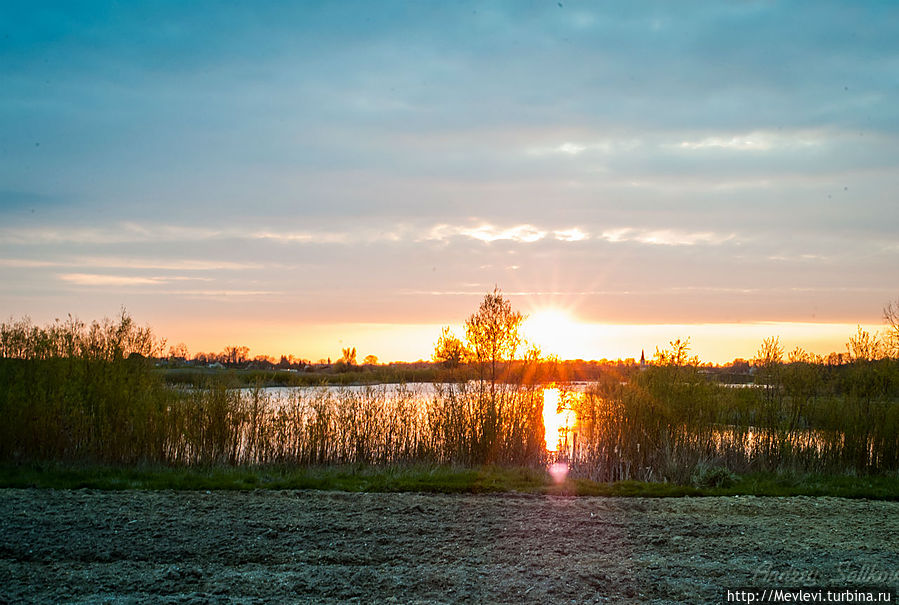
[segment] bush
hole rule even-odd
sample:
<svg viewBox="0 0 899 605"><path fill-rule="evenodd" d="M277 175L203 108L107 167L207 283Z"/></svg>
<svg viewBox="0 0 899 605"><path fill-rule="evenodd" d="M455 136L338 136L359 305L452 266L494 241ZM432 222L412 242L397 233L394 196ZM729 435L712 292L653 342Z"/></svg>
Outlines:
<svg viewBox="0 0 899 605"><path fill-rule="evenodd" d="M739 479L736 475L723 466L715 466L699 463L695 468L691 478L691 484L698 488L723 488L730 487Z"/></svg>

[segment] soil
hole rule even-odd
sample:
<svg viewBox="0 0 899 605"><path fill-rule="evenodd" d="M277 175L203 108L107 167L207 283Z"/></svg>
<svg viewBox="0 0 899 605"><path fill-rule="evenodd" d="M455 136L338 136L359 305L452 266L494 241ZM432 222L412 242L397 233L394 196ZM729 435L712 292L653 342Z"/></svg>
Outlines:
<svg viewBox="0 0 899 605"><path fill-rule="evenodd" d="M242 602L508 602L563 603L722 602L724 588L810 585L899 586L899 503L823 498L723 498L633 499L499 495L380 494L301 491L217 492L0 490L0 602Z"/></svg>

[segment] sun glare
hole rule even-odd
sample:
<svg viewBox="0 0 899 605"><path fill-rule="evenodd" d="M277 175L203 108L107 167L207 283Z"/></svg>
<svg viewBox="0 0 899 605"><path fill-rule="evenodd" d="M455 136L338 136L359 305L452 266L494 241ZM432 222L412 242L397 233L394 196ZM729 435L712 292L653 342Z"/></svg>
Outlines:
<svg viewBox="0 0 899 605"><path fill-rule="evenodd" d="M557 452L559 444L565 430L569 425L571 411L565 410L559 413L560 393L559 388L547 388L543 390L543 419L545 430L545 439L547 452Z"/></svg>
<svg viewBox="0 0 899 605"><path fill-rule="evenodd" d="M565 359L575 353L576 345L581 339L581 326L572 316L563 310L555 309L545 309L536 312L527 318L523 326L525 336L529 341L538 346L544 354L555 355Z"/></svg>

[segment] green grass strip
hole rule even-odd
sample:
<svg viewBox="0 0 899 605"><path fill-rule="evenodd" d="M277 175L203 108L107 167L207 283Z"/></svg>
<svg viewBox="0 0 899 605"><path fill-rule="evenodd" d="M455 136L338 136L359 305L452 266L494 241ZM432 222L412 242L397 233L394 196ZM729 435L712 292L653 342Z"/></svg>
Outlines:
<svg viewBox="0 0 899 605"><path fill-rule="evenodd" d="M305 489L359 492L501 493L520 493L540 495L630 497L771 496L823 496L885 500L899 500L899 476L791 475L763 473L743 475L727 487L700 487L670 483L629 481L602 483L572 477L558 483L542 469L497 467L411 466L384 467L360 466L289 467L283 466L243 467L194 467L67 465L52 464L0 465L0 488L84 489L111 490L284 490Z"/></svg>

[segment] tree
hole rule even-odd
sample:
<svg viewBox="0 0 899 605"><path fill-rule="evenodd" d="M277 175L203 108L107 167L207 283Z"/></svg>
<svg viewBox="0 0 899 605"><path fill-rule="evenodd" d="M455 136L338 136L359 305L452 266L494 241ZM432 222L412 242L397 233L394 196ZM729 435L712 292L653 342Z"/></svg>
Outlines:
<svg viewBox="0 0 899 605"><path fill-rule="evenodd" d="M169 352L169 359L178 358L186 360L188 358L189 354L187 345L182 342L177 345L170 347Z"/></svg>
<svg viewBox="0 0 899 605"><path fill-rule="evenodd" d="M661 350L657 347L653 360L657 365L670 366L699 365L699 361L698 356L689 357L690 343L690 339L682 340L678 338L674 341L670 341L668 349Z"/></svg>
<svg viewBox="0 0 899 605"><path fill-rule="evenodd" d="M477 362L482 380L485 368L490 370L491 394L495 392L498 365L513 360L518 349L522 343L520 332L521 325L525 318L521 313L512 310L511 302L504 298L497 287L492 294L487 293L477 312L469 317L465 324L466 336L469 351L473 361Z"/></svg>
<svg viewBox="0 0 899 605"><path fill-rule="evenodd" d="M756 369L759 384L765 387L764 391L766 402L772 405L778 400L782 379L783 349L778 336L765 339L752 362Z"/></svg>
<svg viewBox="0 0 899 605"><path fill-rule="evenodd" d="M233 365L244 363L248 360L249 347L243 346L227 346L222 354L222 358L223 363Z"/></svg>
<svg viewBox="0 0 899 605"><path fill-rule="evenodd" d="M783 356L784 350L779 340L778 336L764 339L753 360L753 364L758 368L763 369L769 369L780 365L783 361Z"/></svg>
<svg viewBox="0 0 899 605"><path fill-rule="evenodd" d="M342 363L348 366L356 366L356 357L357 355L355 346L351 348L342 348L342 356L338 363Z"/></svg>
<svg viewBox="0 0 899 605"><path fill-rule="evenodd" d="M899 298L894 302L890 302L883 310L883 317L888 326L886 330L885 343L889 355L893 357L899 357Z"/></svg>
<svg viewBox="0 0 899 605"><path fill-rule="evenodd" d="M538 351L534 349L521 355L525 344L520 332L524 316L513 309L497 288L491 293L486 294L477 311L465 321L465 343L444 327L435 346L433 359L449 369L464 363L474 365L480 379L472 385L467 380L459 382L452 380L437 386L441 394L428 414L450 451L454 451L456 458L479 464L503 461L539 461L546 453L543 439L542 392L529 378L533 378L538 362Z"/></svg>
<svg viewBox="0 0 899 605"><path fill-rule="evenodd" d="M378 363L378 358L376 355L370 354L363 359L363 364L366 365L377 365Z"/></svg>
<svg viewBox="0 0 899 605"><path fill-rule="evenodd" d="M454 369L460 366L464 361L467 353L465 346L462 341L453 334L449 327L444 327L439 338L435 346L435 350L432 358L434 362L441 364L445 368L450 369Z"/></svg>
<svg viewBox="0 0 899 605"><path fill-rule="evenodd" d="M788 355L788 364L783 367L783 380L784 390L790 401L790 417L789 430L792 431L798 427L804 408L809 401L816 395L819 382L819 373L820 361L800 347L796 346Z"/></svg>
<svg viewBox="0 0 899 605"><path fill-rule="evenodd" d="M882 346L876 334L873 335L858 326L856 336L850 338L847 344L847 350L850 360L855 361L871 361L882 357Z"/></svg>

